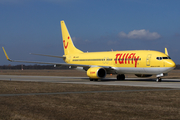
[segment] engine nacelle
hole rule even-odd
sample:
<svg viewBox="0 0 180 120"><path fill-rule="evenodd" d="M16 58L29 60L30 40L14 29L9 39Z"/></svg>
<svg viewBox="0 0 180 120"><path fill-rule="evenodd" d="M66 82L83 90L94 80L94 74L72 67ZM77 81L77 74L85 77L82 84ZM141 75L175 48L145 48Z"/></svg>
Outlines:
<svg viewBox="0 0 180 120"><path fill-rule="evenodd" d="M134 74L138 77L151 77L153 75L143 74Z"/></svg>
<svg viewBox="0 0 180 120"><path fill-rule="evenodd" d="M90 78L95 79L104 78L106 75L106 70L104 68L98 67L91 67L93 68L89 68L87 71L87 76Z"/></svg>

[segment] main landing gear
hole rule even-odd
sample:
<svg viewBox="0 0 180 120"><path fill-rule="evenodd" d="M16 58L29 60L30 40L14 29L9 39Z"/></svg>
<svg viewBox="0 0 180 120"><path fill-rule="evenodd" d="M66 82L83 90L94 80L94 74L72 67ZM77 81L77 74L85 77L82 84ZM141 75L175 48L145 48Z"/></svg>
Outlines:
<svg viewBox="0 0 180 120"><path fill-rule="evenodd" d="M98 81L98 79L94 79L90 78L90 81Z"/></svg>
<svg viewBox="0 0 180 120"><path fill-rule="evenodd" d="M117 76L117 80L125 80L125 75L123 74L118 74Z"/></svg>
<svg viewBox="0 0 180 120"><path fill-rule="evenodd" d="M162 80L159 76L156 80L156 82L161 82Z"/></svg>

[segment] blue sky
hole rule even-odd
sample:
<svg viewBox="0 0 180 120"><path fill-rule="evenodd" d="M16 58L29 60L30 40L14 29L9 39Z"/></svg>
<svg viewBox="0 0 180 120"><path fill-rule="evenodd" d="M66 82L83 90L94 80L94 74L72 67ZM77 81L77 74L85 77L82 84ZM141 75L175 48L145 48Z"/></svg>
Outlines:
<svg viewBox="0 0 180 120"><path fill-rule="evenodd" d="M20 60L24 60L58 62L64 62L60 59L36 56L28 53L36 53L56 55L63 55L62 37L60 27L60 21L64 20L73 39L75 46L83 51L108 51L112 49L115 50L155 50L163 52L166 46L170 55L176 64L180 64L180 59L179 55L180 49L180 1L178 0L0 0L0 46L4 46L11 59ZM0 52L0 65L6 65L10 64L15 65L21 63L12 63L7 61L1 49Z"/></svg>

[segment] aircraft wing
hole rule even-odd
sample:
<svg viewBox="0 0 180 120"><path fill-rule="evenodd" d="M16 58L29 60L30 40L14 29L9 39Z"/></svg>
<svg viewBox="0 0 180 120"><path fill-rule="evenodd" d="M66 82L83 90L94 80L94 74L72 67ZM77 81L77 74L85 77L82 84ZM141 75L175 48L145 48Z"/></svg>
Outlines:
<svg viewBox="0 0 180 120"><path fill-rule="evenodd" d="M10 59L5 50L3 46L2 48L6 57L8 61L15 62L29 63L42 64L46 64L60 66L67 66L82 67L92 67L95 65L90 65L78 64L74 64L62 63L48 62L33 61L29 61L15 60ZM98 67L102 67L106 69L113 69L109 66L100 66ZM45 56L52 56L50 55L42 55ZM58 57L61 58L66 58L64 57Z"/></svg>
<svg viewBox="0 0 180 120"><path fill-rule="evenodd" d="M65 58L67 57L61 56L48 55L42 54L31 53L30 54L34 55L43 56L52 57L61 58Z"/></svg>

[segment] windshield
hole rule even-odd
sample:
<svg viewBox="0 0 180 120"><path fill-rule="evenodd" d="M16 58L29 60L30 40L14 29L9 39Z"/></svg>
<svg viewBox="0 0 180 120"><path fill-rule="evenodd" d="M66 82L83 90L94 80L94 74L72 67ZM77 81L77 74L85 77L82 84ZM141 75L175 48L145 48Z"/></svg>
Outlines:
<svg viewBox="0 0 180 120"><path fill-rule="evenodd" d="M158 57L155 59L159 60L168 59L172 59L169 57Z"/></svg>

